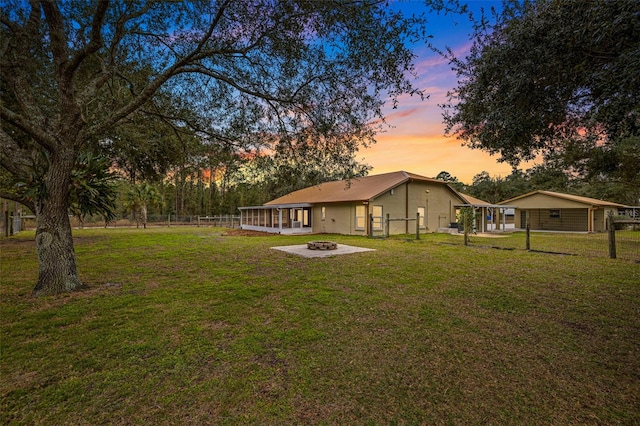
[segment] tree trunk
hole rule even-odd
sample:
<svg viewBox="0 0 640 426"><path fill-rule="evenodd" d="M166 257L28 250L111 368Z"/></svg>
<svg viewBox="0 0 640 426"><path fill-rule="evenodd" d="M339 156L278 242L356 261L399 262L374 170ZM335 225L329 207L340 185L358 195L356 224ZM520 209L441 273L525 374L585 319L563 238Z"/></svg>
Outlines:
<svg viewBox="0 0 640 426"><path fill-rule="evenodd" d="M143 229L146 229L147 221L147 207L145 203L143 203L141 207L140 214L141 221L143 225Z"/></svg>
<svg viewBox="0 0 640 426"><path fill-rule="evenodd" d="M44 179L45 185L36 203L36 235L35 240L39 263L39 274L37 283L33 291L34 296L57 294L76 290L82 285L78 275L70 222L68 214L68 207L69 185L73 160L69 161L53 161Z"/></svg>

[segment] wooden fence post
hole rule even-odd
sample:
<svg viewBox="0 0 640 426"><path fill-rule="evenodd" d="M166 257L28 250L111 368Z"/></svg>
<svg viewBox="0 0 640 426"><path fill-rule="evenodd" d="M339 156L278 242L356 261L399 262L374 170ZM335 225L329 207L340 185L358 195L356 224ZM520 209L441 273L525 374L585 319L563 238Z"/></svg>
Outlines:
<svg viewBox="0 0 640 426"><path fill-rule="evenodd" d="M463 215L463 219L464 239L464 245L468 247L469 239L468 235L469 233L468 218L469 214L465 211ZM468 207L464 207L465 210Z"/></svg>
<svg viewBox="0 0 640 426"><path fill-rule="evenodd" d="M10 235L10 218L9 211L7 210L5 211L4 212L4 227L3 232L5 237L11 236Z"/></svg>
<svg viewBox="0 0 640 426"><path fill-rule="evenodd" d="M418 240L420 239L420 235L419 231L420 227L420 214L418 211L416 214L416 240Z"/></svg>
<svg viewBox="0 0 640 426"><path fill-rule="evenodd" d="M369 230L368 235L371 239L373 236L373 214L369 214Z"/></svg>
<svg viewBox="0 0 640 426"><path fill-rule="evenodd" d="M608 237L609 247L609 257L615 260L616 256L616 252L615 231L615 223L614 219L612 215L610 215L607 220L608 226L608 231L609 239Z"/></svg>
<svg viewBox="0 0 640 426"><path fill-rule="evenodd" d="M469 241L469 229L473 226L473 222L475 218L472 207L463 207L461 210L461 217L463 226L464 236L464 245L468 247Z"/></svg>
<svg viewBox="0 0 640 426"><path fill-rule="evenodd" d="M530 211L526 210L525 217L526 225L525 223L526 237L526 250L529 251L530 249L530 229L529 216L529 212Z"/></svg>
<svg viewBox="0 0 640 426"><path fill-rule="evenodd" d="M390 234L389 228L390 226L390 215L388 212L386 215L386 220L385 237L388 238Z"/></svg>

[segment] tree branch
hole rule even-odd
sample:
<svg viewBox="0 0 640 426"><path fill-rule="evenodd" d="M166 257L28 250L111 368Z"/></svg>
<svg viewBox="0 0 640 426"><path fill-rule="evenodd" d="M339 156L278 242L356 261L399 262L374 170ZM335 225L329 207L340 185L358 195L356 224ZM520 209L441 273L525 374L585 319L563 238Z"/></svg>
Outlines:
<svg viewBox="0 0 640 426"><path fill-rule="evenodd" d="M50 45L58 78L62 76L64 67L68 60L67 50L68 42L64 26L64 20L57 4L52 1L41 1L40 4L44 13L49 29Z"/></svg>
<svg viewBox="0 0 640 426"><path fill-rule="evenodd" d="M113 77L117 50L122 40L126 34L126 23L136 18L144 15L150 8L153 3L149 1L145 3L143 7L136 11L128 14L122 15L117 21L115 25L115 32L110 45L108 63L102 65L102 71L96 77L92 79L86 84L84 89L78 96L78 103L83 106L93 100L97 92ZM92 30L96 28L95 21ZM104 16L100 16L101 20L104 20ZM95 15L98 16L98 10Z"/></svg>
<svg viewBox="0 0 640 426"><path fill-rule="evenodd" d="M19 147L15 140L2 129L0 129L0 165L15 176L24 177L28 177L30 173L30 168L31 164L30 157L30 152Z"/></svg>
<svg viewBox="0 0 640 426"><path fill-rule="evenodd" d="M194 65L181 67L178 73L197 73L205 75L228 84L239 91L246 94L260 98L265 100L277 102L285 104L293 104L294 102L292 97L285 98L280 98L264 92L260 92L243 86L238 83L228 76L223 75L199 65L193 64Z"/></svg>
<svg viewBox="0 0 640 426"><path fill-rule="evenodd" d="M34 139L34 141L50 151L54 149L56 142L53 136L43 130L35 124L33 119L26 119L23 115L15 113L4 106L0 104L0 118L14 125L26 133Z"/></svg>
<svg viewBox="0 0 640 426"><path fill-rule="evenodd" d="M133 112L154 96L158 89L172 77L183 72L182 68L194 61L198 54L210 38L221 19L226 8L232 0L226 0L220 7L207 31L200 40L197 47L191 52L168 68L142 90L133 100L116 111L100 123L95 126L83 130L83 137L87 137L98 134L113 126L120 120ZM124 35L124 20L121 25Z"/></svg>
<svg viewBox="0 0 640 426"><path fill-rule="evenodd" d="M37 35L40 24L39 8L36 3L32 1L32 9L27 23L22 27L9 20L4 14L0 14L1 21L14 33L14 37L7 37L2 43L0 66L0 73L5 78L15 95L14 97L20 109L24 115L29 117L28 127L32 129L43 126L45 122L45 116L40 108L39 103L35 99L23 68L31 61L28 38ZM38 142L49 143L34 135Z"/></svg>
<svg viewBox="0 0 640 426"><path fill-rule="evenodd" d="M68 63L64 70L65 78L71 80L75 72L80 65L87 57L100 49L103 45L101 30L109 5L109 0L101 0L98 3L92 22L91 37L89 43L79 50L75 54Z"/></svg>
<svg viewBox="0 0 640 426"><path fill-rule="evenodd" d="M212 132L188 119L184 117L169 116L159 111L152 111L142 109L140 112L148 115L157 117L170 127L172 128L175 133L186 133L178 127L173 124L173 121L180 121L185 123L188 128L194 131L205 135L211 138L219 140L231 146L238 147L242 146L235 139L223 136L217 133Z"/></svg>
<svg viewBox="0 0 640 426"><path fill-rule="evenodd" d="M25 206L32 212L36 212L36 207L34 202L14 193L9 192L5 191L0 188L0 198L6 199L12 201L19 203Z"/></svg>

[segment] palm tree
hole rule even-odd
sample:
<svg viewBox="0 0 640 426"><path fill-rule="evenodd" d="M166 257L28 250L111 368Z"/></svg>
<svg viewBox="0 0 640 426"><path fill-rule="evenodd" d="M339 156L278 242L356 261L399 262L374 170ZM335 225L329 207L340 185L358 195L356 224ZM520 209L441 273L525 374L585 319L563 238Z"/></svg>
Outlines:
<svg viewBox="0 0 640 426"><path fill-rule="evenodd" d="M88 152L80 153L78 162L72 171L72 175L70 195L70 209L71 213L78 217L82 224L86 215L102 215L107 222L115 218L115 209L116 189L115 182L117 175L109 171L109 161L105 157Z"/></svg>
<svg viewBox="0 0 640 426"><path fill-rule="evenodd" d="M160 201L160 195L154 186L146 182L143 182L138 184L133 185L129 190L126 197L126 204L136 216L136 224L138 228L141 221L144 229L146 229L148 207Z"/></svg>

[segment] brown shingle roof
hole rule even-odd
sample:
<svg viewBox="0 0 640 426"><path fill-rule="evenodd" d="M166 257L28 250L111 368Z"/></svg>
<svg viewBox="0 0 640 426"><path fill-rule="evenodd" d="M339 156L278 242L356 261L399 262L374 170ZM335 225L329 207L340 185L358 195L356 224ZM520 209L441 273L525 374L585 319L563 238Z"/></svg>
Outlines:
<svg viewBox="0 0 640 426"><path fill-rule="evenodd" d="M616 203L592 198L586 197L563 193L559 193L550 191L541 190L538 190L516 197L501 202L500 204L504 204L511 203L516 200L536 194L541 194L553 197L558 198L564 199L581 203L596 206L603 206L626 207L626 206Z"/></svg>
<svg viewBox="0 0 640 426"><path fill-rule="evenodd" d="M307 203L313 204L318 203L348 202L359 201L368 201L397 186L411 180L437 183L446 185L445 182L403 171L394 172L339 181L328 182L296 191L290 193L266 203L264 205L277 205Z"/></svg>
<svg viewBox="0 0 640 426"><path fill-rule="evenodd" d="M492 203L479 199L467 194L462 193L458 193L467 201L467 203L474 205L492 205Z"/></svg>

